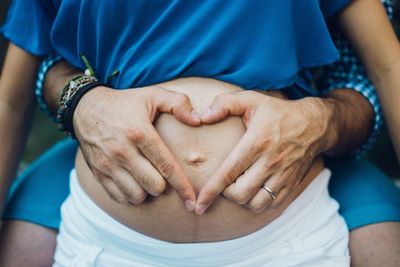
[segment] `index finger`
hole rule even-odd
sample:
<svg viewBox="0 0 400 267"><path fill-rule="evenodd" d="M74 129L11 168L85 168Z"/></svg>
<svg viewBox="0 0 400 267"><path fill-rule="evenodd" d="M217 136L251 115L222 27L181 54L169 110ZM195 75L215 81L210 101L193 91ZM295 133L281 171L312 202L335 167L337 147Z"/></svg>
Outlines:
<svg viewBox="0 0 400 267"><path fill-rule="evenodd" d="M199 194L196 205L195 212L200 215L204 213L206 209L210 206L226 187L233 183L236 179L256 161L260 153L253 144L254 142L254 136L247 131L242 138L225 160L216 172L208 181Z"/></svg>
<svg viewBox="0 0 400 267"><path fill-rule="evenodd" d="M173 155L164 143L154 128L151 128L148 132L146 137L143 142L137 144L138 148L144 155L156 168L160 173L174 189L178 195L184 203L186 207L189 211L193 211L195 206L195 202L196 198L194 189L191 183Z"/></svg>

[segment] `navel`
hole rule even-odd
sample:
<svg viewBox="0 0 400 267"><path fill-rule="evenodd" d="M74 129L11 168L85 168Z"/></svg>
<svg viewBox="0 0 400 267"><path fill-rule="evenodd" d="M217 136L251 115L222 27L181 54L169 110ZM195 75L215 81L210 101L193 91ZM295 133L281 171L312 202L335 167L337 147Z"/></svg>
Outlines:
<svg viewBox="0 0 400 267"><path fill-rule="evenodd" d="M199 164L204 162L206 161L206 157L200 153L196 151L197 152L193 152L189 153L185 159L185 161L188 165L193 166L199 165Z"/></svg>

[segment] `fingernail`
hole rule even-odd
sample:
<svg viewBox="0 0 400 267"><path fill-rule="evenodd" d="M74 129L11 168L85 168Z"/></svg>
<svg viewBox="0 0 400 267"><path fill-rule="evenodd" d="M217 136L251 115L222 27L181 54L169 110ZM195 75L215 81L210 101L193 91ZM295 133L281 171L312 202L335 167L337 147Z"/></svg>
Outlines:
<svg viewBox="0 0 400 267"><path fill-rule="evenodd" d="M198 205L197 205L195 209L195 213L199 215L202 215L205 211L207 207L206 205L202 204Z"/></svg>
<svg viewBox="0 0 400 267"><path fill-rule="evenodd" d="M194 211L195 209L195 202L191 200L187 200L186 202L185 200L185 205L187 210L190 211Z"/></svg>

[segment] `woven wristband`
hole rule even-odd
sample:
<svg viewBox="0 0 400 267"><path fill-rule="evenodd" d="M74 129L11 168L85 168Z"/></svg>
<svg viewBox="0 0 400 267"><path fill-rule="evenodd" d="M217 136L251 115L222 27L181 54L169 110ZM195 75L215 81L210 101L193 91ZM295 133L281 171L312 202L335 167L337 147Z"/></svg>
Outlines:
<svg viewBox="0 0 400 267"><path fill-rule="evenodd" d="M82 96L92 89L98 86L107 86L103 83L98 81L95 77L83 75L84 76L79 76L68 82L64 88L60 97L59 106L57 114L57 121L59 124L59 129L65 132L70 135L73 139L77 139L75 133L73 126L73 115L76 108Z"/></svg>
<svg viewBox="0 0 400 267"><path fill-rule="evenodd" d="M93 82L83 86L74 95L71 100L71 103L67 111L65 119L65 126L67 126L68 131L72 138L76 140L76 136L73 125L73 115L76 108L81 98L88 92L96 87L101 86L107 86L106 84L98 81L97 82Z"/></svg>

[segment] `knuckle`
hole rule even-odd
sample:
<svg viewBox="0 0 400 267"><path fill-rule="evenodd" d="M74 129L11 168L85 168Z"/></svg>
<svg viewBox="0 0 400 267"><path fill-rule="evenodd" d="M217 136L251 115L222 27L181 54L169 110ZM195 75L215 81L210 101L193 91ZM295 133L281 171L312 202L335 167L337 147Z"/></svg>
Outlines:
<svg viewBox="0 0 400 267"><path fill-rule="evenodd" d="M107 192L111 199L112 199L119 204L123 205L127 205L129 203L127 198L125 196L118 194L116 194L107 190Z"/></svg>
<svg viewBox="0 0 400 267"><path fill-rule="evenodd" d="M243 167L252 166L254 164L255 160L255 156L252 154L243 154L240 159L236 159L235 166L236 167L233 167L238 169L238 172L240 172L239 170L242 165Z"/></svg>
<svg viewBox="0 0 400 267"><path fill-rule="evenodd" d="M231 199L238 204L243 205L247 203L249 199L249 195L244 192L232 192L230 196Z"/></svg>
<svg viewBox="0 0 400 267"><path fill-rule="evenodd" d="M125 134L128 139L129 140L135 143L140 143L144 141L145 137L145 136L144 132L138 129L131 127L133 128L129 128L125 129Z"/></svg>
<svg viewBox="0 0 400 267"><path fill-rule="evenodd" d="M272 140L266 139L261 139L252 146L253 150L256 154L260 154L264 152L270 147L271 141Z"/></svg>
<svg viewBox="0 0 400 267"><path fill-rule="evenodd" d="M138 194L137 198L139 202L140 203L141 203L146 199L147 195L145 191L143 190L141 190Z"/></svg>
<svg viewBox="0 0 400 267"><path fill-rule="evenodd" d="M111 148L111 155L112 155L117 159L123 161L125 161L128 157L128 153L126 147L120 144L114 144Z"/></svg>
<svg viewBox="0 0 400 267"><path fill-rule="evenodd" d="M233 171L230 171L226 172L226 173L223 178L224 185L227 186L233 183L237 178L235 174L234 175Z"/></svg>
<svg viewBox="0 0 400 267"><path fill-rule="evenodd" d="M260 204L252 204L254 205L250 205L250 208L252 212L256 213L260 213L264 211L266 207L264 206L266 205Z"/></svg>
<svg viewBox="0 0 400 267"><path fill-rule="evenodd" d="M120 183L120 187L121 186L123 191L128 199L128 200L132 200L136 199L136 195L134 187L130 185L126 186L122 186Z"/></svg>
<svg viewBox="0 0 400 267"><path fill-rule="evenodd" d="M262 212L266 209L267 206L266 203L257 202L250 205L250 207L251 211L258 214Z"/></svg>
<svg viewBox="0 0 400 267"><path fill-rule="evenodd" d="M163 179L162 182L157 182L152 184L154 185L150 188L151 193L156 196L157 196L163 193L166 188L166 184Z"/></svg>
<svg viewBox="0 0 400 267"><path fill-rule="evenodd" d="M187 105L190 101L189 97L185 94L181 93L177 93L176 100L176 105L183 106L183 105Z"/></svg>
<svg viewBox="0 0 400 267"><path fill-rule="evenodd" d="M134 204L138 204L142 202L146 196L141 188L136 187L133 185L128 185L123 187L123 191L125 192L126 197L129 202Z"/></svg>
<svg viewBox="0 0 400 267"><path fill-rule="evenodd" d="M100 160L99 164L99 168L97 169L103 170L107 172L110 172L113 168L113 164L111 160L109 159L104 159Z"/></svg>
<svg viewBox="0 0 400 267"><path fill-rule="evenodd" d="M215 199L217 198L218 194L217 192L209 190L208 190L202 193L202 195L203 199L207 201L206 202L210 203L211 202Z"/></svg>
<svg viewBox="0 0 400 267"><path fill-rule="evenodd" d="M280 167L283 163L285 159L285 153L283 152L279 152L281 153L277 153L271 160L270 163L270 167L272 168L276 168Z"/></svg>
<svg viewBox="0 0 400 267"><path fill-rule="evenodd" d="M89 165L89 166L93 175L99 180L103 179L104 178L102 174L96 167L92 166L92 164Z"/></svg>
<svg viewBox="0 0 400 267"><path fill-rule="evenodd" d="M160 173L163 177L167 179L173 176L173 175L175 171L175 167L169 163L164 161L160 163L159 168Z"/></svg>
<svg viewBox="0 0 400 267"><path fill-rule="evenodd" d="M157 196L161 194L165 189L166 188L166 184L164 180L161 180L159 181L152 177L147 176L143 176L139 178L138 177L138 181L146 190L146 191L155 196Z"/></svg>
<svg viewBox="0 0 400 267"><path fill-rule="evenodd" d="M146 192L143 191L145 190L138 190L138 192L136 192L136 193L132 195L128 198L129 202L136 205L141 203L145 200L147 196Z"/></svg>
<svg viewBox="0 0 400 267"><path fill-rule="evenodd" d="M267 161L266 167L269 169L275 169L279 168L282 164L282 159L278 158L273 158L275 159L271 159L268 163Z"/></svg>

